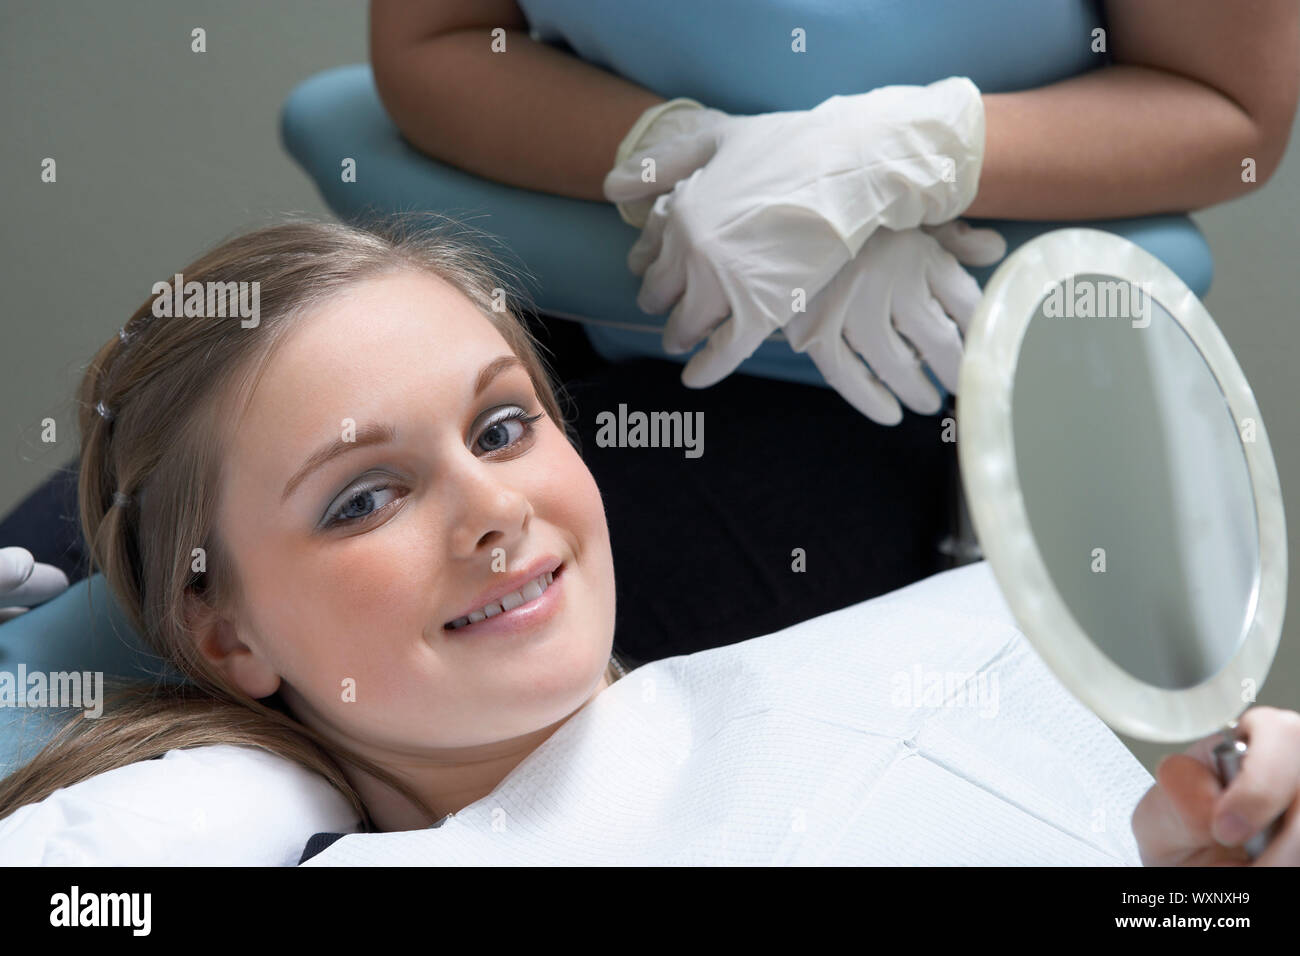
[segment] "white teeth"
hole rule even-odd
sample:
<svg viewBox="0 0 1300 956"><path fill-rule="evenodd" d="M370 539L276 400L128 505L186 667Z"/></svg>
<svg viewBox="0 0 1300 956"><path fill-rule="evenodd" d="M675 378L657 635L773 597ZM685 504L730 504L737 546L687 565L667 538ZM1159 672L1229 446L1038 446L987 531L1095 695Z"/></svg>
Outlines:
<svg viewBox="0 0 1300 956"><path fill-rule="evenodd" d="M449 624L451 629L457 629L507 611L538 598L554 582L554 572L547 572L537 578L528 582L523 588L504 596L499 600L454 621Z"/></svg>

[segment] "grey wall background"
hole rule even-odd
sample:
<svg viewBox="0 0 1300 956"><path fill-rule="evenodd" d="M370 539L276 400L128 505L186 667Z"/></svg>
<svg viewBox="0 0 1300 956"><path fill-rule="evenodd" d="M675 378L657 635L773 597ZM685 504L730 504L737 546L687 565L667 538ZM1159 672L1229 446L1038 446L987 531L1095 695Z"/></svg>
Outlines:
<svg viewBox="0 0 1300 956"><path fill-rule="evenodd" d="M366 6L361 0L135 0L131 2L6 0L0 11L0 123L1 215L0 269L5 295L0 375L0 511L6 511L76 453L75 417L71 398L83 365L143 299L159 273L188 260L220 238L288 210L327 215L315 189L278 146L278 107L293 85L320 69L366 60ZM1194 215L1213 247L1217 275L1207 301L1254 388L1274 446L1288 508L1289 533L1300 519L1300 425L1293 416L1297 395L1297 224L1300 219L1300 136L1294 135L1284 168L1253 195ZM1292 573L1290 616L1275 668L1259 702L1292 708L1300 705L1300 607ZM1149 768L1167 748L1126 740ZM40 421L49 415L58 422L58 443L40 443ZM46 156L57 159L58 183L40 182L40 162ZM190 52L190 30L207 29L207 53Z"/></svg>

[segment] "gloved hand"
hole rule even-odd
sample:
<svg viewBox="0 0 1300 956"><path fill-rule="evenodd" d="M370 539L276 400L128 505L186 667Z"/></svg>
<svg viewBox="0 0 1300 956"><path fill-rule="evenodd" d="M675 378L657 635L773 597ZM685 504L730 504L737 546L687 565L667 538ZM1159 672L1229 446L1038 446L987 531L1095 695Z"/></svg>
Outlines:
<svg viewBox="0 0 1300 956"><path fill-rule="evenodd" d="M658 193L641 237L629 253L629 267L645 277L637 304L654 314L673 308L663 334L666 351L684 353L708 335L711 349L687 363L682 381L690 387L706 387L733 371L772 332L791 318L791 299L798 288L810 299L854 256L877 227L902 229L951 221L973 202L983 161L984 111L978 88L967 78L953 77L924 87L892 86L857 95L832 97L813 109L746 116L701 116L693 124L689 107L663 111L679 127L659 136L652 121L643 137L651 146L635 150L606 177L606 197L619 204L640 201ZM641 183L639 160L649 153L656 158L656 183ZM701 162L666 193L668 179Z"/></svg>
<svg viewBox="0 0 1300 956"><path fill-rule="evenodd" d="M677 98L648 109L639 117L619 145L613 169L605 176L604 187L605 195L614 202L621 218L629 224L641 229L645 226L655 199L660 195L668 192L683 178L702 166L712 156L714 141L698 135L702 130L732 119L728 113L706 107L691 98ZM615 196L633 197L623 201L616 200Z"/></svg>
<svg viewBox="0 0 1300 956"><path fill-rule="evenodd" d="M55 597L70 586L67 577L61 569L48 564L36 562L30 552L20 547L0 548L0 623L13 618L33 607Z"/></svg>
<svg viewBox="0 0 1300 956"><path fill-rule="evenodd" d="M898 400L917 413L932 414L939 410L942 398L922 368L927 363L947 391L956 394L963 338L982 291L962 265L989 265L1005 256L1006 242L995 230L971 228L966 222L956 221L941 226L895 231L883 227L872 234L856 257L808 304L807 312L796 313L783 330L794 351L807 352L829 385L867 417L885 426L899 423L902 415Z"/></svg>

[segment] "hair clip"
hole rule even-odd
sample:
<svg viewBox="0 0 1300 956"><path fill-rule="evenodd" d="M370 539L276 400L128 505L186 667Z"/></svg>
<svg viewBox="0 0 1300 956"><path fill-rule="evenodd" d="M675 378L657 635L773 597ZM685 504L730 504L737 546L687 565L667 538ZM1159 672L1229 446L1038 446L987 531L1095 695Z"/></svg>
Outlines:
<svg viewBox="0 0 1300 956"><path fill-rule="evenodd" d="M107 421L110 422L115 418L113 414L101 400L97 404L95 409L98 414Z"/></svg>
<svg viewBox="0 0 1300 956"><path fill-rule="evenodd" d="M115 491L113 497L113 505L123 507L125 507L131 503L131 497L120 491Z"/></svg>
<svg viewBox="0 0 1300 956"><path fill-rule="evenodd" d="M139 336L142 331L151 321L155 317L150 313L146 313L130 320L119 329L119 338L123 344L130 342Z"/></svg>

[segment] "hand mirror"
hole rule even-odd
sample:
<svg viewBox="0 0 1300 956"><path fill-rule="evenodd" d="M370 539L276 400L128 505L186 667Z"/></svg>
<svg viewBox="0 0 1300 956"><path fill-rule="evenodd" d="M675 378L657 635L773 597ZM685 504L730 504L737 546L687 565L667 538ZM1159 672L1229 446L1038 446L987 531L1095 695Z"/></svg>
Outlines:
<svg viewBox="0 0 1300 956"><path fill-rule="evenodd" d="M1065 687L1115 730L1154 742L1190 741L1223 730L1215 756L1225 786L1247 755L1234 722L1263 684L1279 643L1286 599L1287 555L1281 489L1268 437L1251 389L1222 334L1199 299L1166 264L1125 238L1094 229L1063 229L1040 235L1009 256L990 278L966 336L957 403L958 458L970 516L979 544L1022 631ZM1247 842L1247 852L1256 857L1271 836L1270 827Z"/></svg>

